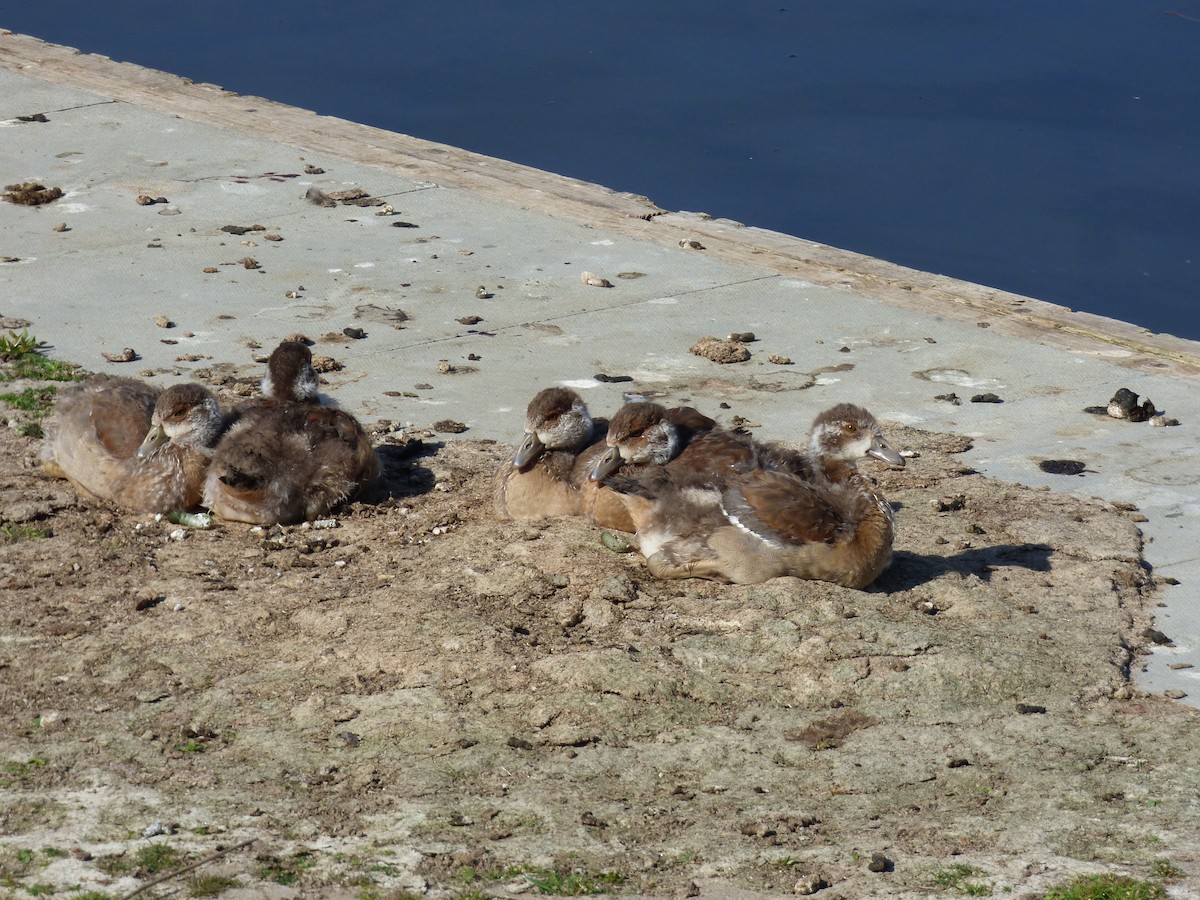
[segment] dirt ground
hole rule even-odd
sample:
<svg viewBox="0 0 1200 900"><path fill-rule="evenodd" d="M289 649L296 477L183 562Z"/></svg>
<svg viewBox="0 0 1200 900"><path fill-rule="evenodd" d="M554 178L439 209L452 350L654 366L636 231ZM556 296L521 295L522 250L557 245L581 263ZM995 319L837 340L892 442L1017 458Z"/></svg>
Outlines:
<svg viewBox="0 0 1200 900"><path fill-rule="evenodd" d="M386 473L377 491L341 512L334 527L190 529L77 501L69 486L41 474L37 438L0 428L0 895L125 896L169 868L230 851L140 896L213 892L225 896L494 896L605 891L679 897L809 893L825 898L1003 895L1032 898L1084 871L1164 879L1178 897L1200 893L1200 731L1195 710L1131 688L1156 600L1133 510L995 482L972 472L969 440L884 425L891 444L918 452L903 472L871 466L898 514L896 562L868 593L787 578L749 587L651 580L636 553L615 553L585 521L499 522L491 510L491 478L509 448L487 442L393 433L378 436Z"/></svg>

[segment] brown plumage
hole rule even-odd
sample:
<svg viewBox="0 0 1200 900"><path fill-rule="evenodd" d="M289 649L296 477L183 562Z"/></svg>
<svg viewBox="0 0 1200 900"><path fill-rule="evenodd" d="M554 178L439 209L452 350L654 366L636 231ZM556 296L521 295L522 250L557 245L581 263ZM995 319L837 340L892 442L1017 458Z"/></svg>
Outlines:
<svg viewBox="0 0 1200 900"><path fill-rule="evenodd" d="M303 343L285 340L272 352L267 361L267 371L261 383L261 389L264 396L280 402L319 403L319 379L312 365L312 355L310 349Z"/></svg>
<svg viewBox="0 0 1200 900"><path fill-rule="evenodd" d="M245 411L218 444L204 485L204 505L221 518L255 524L292 523L319 518L367 488L380 472L380 465L367 434L355 417L341 410L306 404L262 405Z"/></svg>
<svg viewBox="0 0 1200 900"><path fill-rule="evenodd" d="M639 477L614 479L610 485L621 493L634 523L650 572L660 578L702 577L737 583L755 583L785 575L828 581L854 588L864 588L876 579L890 561L894 532L892 508L854 464L864 456L872 456L899 467L905 460L885 443L875 419L862 408L843 403L819 415L812 426L807 476L771 468L751 468L708 483L680 483L668 468ZM788 454L779 459L799 469L801 459Z"/></svg>
<svg viewBox="0 0 1200 900"><path fill-rule="evenodd" d="M607 450L595 461L582 488L581 512L603 527L630 532L636 530L625 504L604 482L612 475L632 476L656 467L666 466L678 486L706 482L754 465L755 445L749 438L720 428L716 421L689 407L667 408L655 402L632 402L624 405L611 419L607 437Z"/></svg>
<svg viewBox="0 0 1200 900"><path fill-rule="evenodd" d="M579 393L566 388L553 387L542 390L531 400L526 410L524 438L511 460L504 463L496 474L494 499L497 514L507 519L528 519L546 516L575 515L580 513L580 487L596 457L605 450L603 442L593 443L598 429Z"/></svg>
<svg viewBox="0 0 1200 900"><path fill-rule="evenodd" d="M43 465L49 474L68 479L84 496L112 502L134 511L163 513L191 508L199 502L204 475L223 422L217 402L209 391L197 384L175 385L162 391L132 379L99 376L61 393L47 427L42 450Z"/></svg>

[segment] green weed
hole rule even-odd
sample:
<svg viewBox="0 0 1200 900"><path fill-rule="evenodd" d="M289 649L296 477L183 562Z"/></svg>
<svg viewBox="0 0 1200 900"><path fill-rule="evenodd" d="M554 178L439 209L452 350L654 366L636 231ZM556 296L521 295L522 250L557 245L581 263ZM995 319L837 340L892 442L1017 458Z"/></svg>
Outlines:
<svg viewBox="0 0 1200 900"><path fill-rule="evenodd" d="M0 381L13 381L19 379L66 382L82 380L86 373L77 365L51 359L43 353L49 346L26 331L18 332L9 331L8 336L0 336Z"/></svg>
<svg viewBox="0 0 1200 900"><path fill-rule="evenodd" d="M26 540L40 540L49 536L45 530L31 525L19 525L10 523L0 526L0 539L10 539L15 541ZM4 771L11 774L15 772L9 765L5 766ZM15 774L28 774L28 770L26 769Z"/></svg>
<svg viewBox="0 0 1200 900"><path fill-rule="evenodd" d="M977 873L970 866L963 864L955 864L933 872L932 880L935 885L942 888L955 891L968 896L989 896L993 892L990 885L967 880Z"/></svg>
<svg viewBox="0 0 1200 900"><path fill-rule="evenodd" d="M139 849L136 856L139 873L147 875L161 874L178 866L181 854L176 848L166 843L153 843Z"/></svg>
<svg viewBox="0 0 1200 900"><path fill-rule="evenodd" d="M1160 885L1146 881L1141 881L1122 876L1103 874L1104 875L1083 876L1064 886L1053 888L1045 896L1044 900L1159 900L1168 896L1166 890Z"/></svg>
<svg viewBox="0 0 1200 900"><path fill-rule="evenodd" d="M37 387L30 387L18 392L12 392L0 393L0 400L15 409L34 413L38 417L42 417L52 410L57 390L54 386Z"/></svg>
<svg viewBox="0 0 1200 900"><path fill-rule="evenodd" d="M188 880L188 893L194 897L213 897L239 884L234 878L220 875L200 875Z"/></svg>

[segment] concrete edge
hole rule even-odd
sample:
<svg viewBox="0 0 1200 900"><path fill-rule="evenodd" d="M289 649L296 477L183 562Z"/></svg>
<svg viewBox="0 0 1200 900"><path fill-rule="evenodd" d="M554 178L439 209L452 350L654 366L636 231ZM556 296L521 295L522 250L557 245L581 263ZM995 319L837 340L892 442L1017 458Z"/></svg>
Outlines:
<svg viewBox="0 0 1200 900"><path fill-rule="evenodd" d="M664 211L647 198L433 142L332 117L258 97L243 96L212 85L69 48L0 29L0 68L206 124L383 169L405 177L472 191L524 208L669 246L691 239L703 245L702 252L828 287L840 288L897 306L977 324L1060 349L1103 357L1114 364L1156 375L1200 382L1200 342L1155 333L1134 325L977 284L912 269L872 257L698 213Z"/></svg>

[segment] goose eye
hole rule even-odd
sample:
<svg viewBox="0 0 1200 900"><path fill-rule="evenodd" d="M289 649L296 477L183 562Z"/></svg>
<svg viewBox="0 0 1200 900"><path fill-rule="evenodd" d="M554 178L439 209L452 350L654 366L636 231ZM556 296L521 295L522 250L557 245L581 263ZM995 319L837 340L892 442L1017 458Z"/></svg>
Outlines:
<svg viewBox="0 0 1200 900"><path fill-rule="evenodd" d="M856 423L852 422L845 422L845 430L850 433L854 433L857 431L857 427Z"/></svg>

